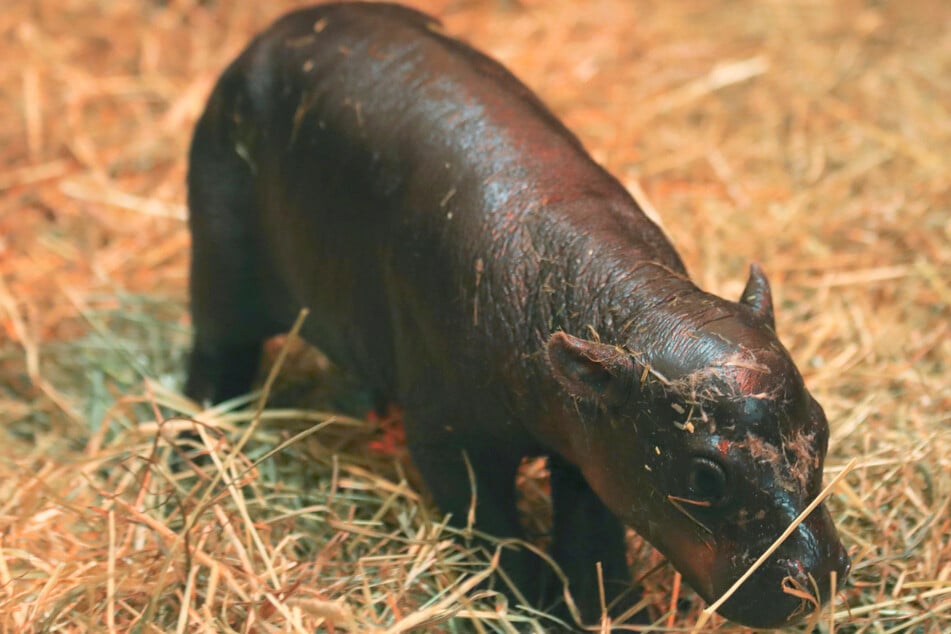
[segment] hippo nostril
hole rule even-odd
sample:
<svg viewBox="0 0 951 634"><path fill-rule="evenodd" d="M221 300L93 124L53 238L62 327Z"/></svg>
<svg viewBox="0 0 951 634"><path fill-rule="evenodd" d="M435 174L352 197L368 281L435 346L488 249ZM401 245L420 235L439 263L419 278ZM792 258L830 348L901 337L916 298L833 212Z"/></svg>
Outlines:
<svg viewBox="0 0 951 634"><path fill-rule="evenodd" d="M788 561L788 566L791 574L795 577L803 577L805 574L805 567L799 559L793 559Z"/></svg>

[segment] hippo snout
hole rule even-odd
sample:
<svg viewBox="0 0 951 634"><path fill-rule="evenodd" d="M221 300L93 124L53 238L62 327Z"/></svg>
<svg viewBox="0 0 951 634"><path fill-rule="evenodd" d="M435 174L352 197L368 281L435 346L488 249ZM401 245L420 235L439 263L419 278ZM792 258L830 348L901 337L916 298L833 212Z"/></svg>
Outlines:
<svg viewBox="0 0 951 634"><path fill-rule="evenodd" d="M817 598L820 605L829 600L832 592L831 573L836 572L836 586L840 588L851 570L850 559L839 539L830 515L823 505L807 518L767 562L754 573L718 611L723 616L735 622L755 628L774 628L792 624L811 613L817 606L802 597L803 593ZM721 595L752 564L756 556L751 554L738 557L734 556L714 573L714 583Z"/></svg>

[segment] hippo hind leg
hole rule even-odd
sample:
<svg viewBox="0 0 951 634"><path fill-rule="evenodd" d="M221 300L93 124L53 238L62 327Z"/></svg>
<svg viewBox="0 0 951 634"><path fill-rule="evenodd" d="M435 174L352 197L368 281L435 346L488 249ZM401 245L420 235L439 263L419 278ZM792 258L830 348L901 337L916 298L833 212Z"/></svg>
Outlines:
<svg viewBox="0 0 951 634"><path fill-rule="evenodd" d="M248 164L235 151L223 122L209 109L198 124L191 149L188 185L192 247L190 291L194 336L185 391L188 396L198 401L219 402L248 392L259 366L263 343L267 338L284 330L269 317L264 289L265 275L258 257L252 228L256 210L253 174Z"/></svg>

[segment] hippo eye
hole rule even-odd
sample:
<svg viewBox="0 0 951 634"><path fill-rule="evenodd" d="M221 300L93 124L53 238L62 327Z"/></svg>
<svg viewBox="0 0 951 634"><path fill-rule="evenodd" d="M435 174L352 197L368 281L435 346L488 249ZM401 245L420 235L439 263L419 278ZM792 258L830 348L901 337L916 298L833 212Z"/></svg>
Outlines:
<svg viewBox="0 0 951 634"><path fill-rule="evenodd" d="M727 496L727 475L723 466L708 458L696 457L692 460L688 483L691 496L695 500L707 502L712 506L723 502Z"/></svg>

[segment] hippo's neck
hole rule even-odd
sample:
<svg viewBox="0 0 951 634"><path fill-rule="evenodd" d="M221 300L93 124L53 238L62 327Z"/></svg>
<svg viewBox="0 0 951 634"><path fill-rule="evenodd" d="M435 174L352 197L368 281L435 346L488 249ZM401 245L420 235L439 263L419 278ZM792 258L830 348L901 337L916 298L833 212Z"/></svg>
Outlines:
<svg viewBox="0 0 951 634"><path fill-rule="evenodd" d="M682 329L694 329L711 319L721 318L727 314L726 302L699 289L690 281L679 258L659 228L640 211L632 199L627 205L623 199L618 201L597 200L589 204L595 208L591 213L573 213L564 217L570 228L556 226L550 233L556 236L570 236L570 242L559 245L540 273L543 277L560 277L557 285L549 283L547 287L561 289L545 296L544 312L549 313L550 333L560 329L577 336L628 347L631 351L650 355L659 344L684 334Z"/></svg>
<svg viewBox="0 0 951 634"><path fill-rule="evenodd" d="M689 278L661 232L643 216L627 221L622 213L622 221L631 222L640 234L624 236L615 226L599 237L597 227L584 239L568 249L564 297L551 297L551 328L545 336L560 329L577 336L623 347L664 375L673 379L704 368L720 359L765 348L777 351L781 348L773 333L754 320L749 310L739 304L702 291ZM623 244L617 239L618 234L627 239Z"/></svg>

